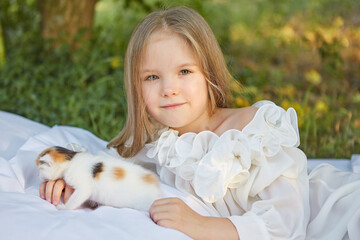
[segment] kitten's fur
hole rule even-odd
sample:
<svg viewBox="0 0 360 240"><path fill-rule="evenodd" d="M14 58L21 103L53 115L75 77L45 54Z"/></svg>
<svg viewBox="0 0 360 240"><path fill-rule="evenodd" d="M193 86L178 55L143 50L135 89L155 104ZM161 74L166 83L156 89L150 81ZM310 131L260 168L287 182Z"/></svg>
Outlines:
<svg viewBox="0 0 360 240"><path fill-rule="evenodd" d="M68 185L72 186L75 190L66 203L57 205L57 209L75 209L81 206L85 201L89 200L94 201L100 204L118 207L127 207L145 211L148 211L153 201L160 197L160 190L157 176L152 172L140 166L106 154L94 155L88 152L76 152L60 147L52 147L43 151L37 158L36 163L39 169L39 176L45 180L54 180L63 178Z"/></svg>

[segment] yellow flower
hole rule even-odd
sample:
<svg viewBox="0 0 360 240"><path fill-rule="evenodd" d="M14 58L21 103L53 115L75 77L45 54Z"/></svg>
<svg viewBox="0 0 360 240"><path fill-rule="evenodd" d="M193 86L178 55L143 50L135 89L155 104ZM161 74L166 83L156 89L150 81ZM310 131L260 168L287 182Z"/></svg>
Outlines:
<svg viewBox="0 0 360 240"><path fill-rule="evenodd" d="M360 27L356 28L358 29L353 29L352 31L352 35L353 37L352 38L354 42L359 41L360 41Z"/></svg>
<svg viewBox="0 0 360 240"><path fill-rule="evenodd" d="M239 24L232 25L230 28L230 39L232 42L236 42L242 40L243 36L244 36L245 28L243 24L237 23Z"/></svg>
<svg viewBox="0 0 360 240"><path fill-rule="evenodd" d="M285 99L281 102L280 106L286 110L291 107L294 108L297 114L298 118L298 126L301 127L304 123L304 119L305 111L299 103L297 103L291 104L289 100Z"/></svg>
<svg viewBox="0 0 360 240"><path fill-rule="evenodd" d="M289 101L290 100L285 99L280 103L282 104L280 104L282 108L286 110L290 107L291 107L291 105Z"/></svg>
<svg viewBox="0 0 360 240"><path fill-rule="evenodd" d="M122 59L119 57L113 57L110 61L110 65L113 69L118 68L122 65Z"/></svg>
<svg viewBox="0 0 360 240"><path fill-rule="evenodd" d="M236 96L235 103L236 103L237 107L245 107L250 106L249 102L245 99L239 96L237 98Z"/></svg>
<svg viewBox="0 0 360 240"><path fill-rule="evenodd" d="M315 108L316 113L321 115L323 113L327 112L329 107L328 106L324 101L320 100L319 99L316 103Z"/></svg>
<svg viewBox="0 0 360 240"><path fill-rule="evenodd" d="M255 38L256 40L257 36L255 36L254 32L252 29L248 29L248 27L242 23L237 23L231 26L230 25L229 34L229 38L232 43L236 43L241 42L245 44L245 45L249 45L253 44Z"/></svg>
<svg viewBox="0 0 360 240"><path fill-rule="evenodd" d="M360 129L360 119L356 119L355 121L354 119L354 124L355 128Z"/></svg>
<svg viewBox="0 0 360 240"><path fill-rule="evenodd" d="M298 119L298 126L301 127L304 123L304 118L305 114L304 114L305 112L301 105L298 103L294 103L292 107L294 108L297 113Z"/></svg>
<svg viewBox="0 0 360 240"><path fill-rule="evenodd" d="M344 47L347 48L350 46L350 43L347 37L345 36L344 35L341 39L341 42Z"/></svg>
<svg viewBox="0 0 360 240"><path fill-rule="evenodd" d="M323 39L326 43L331 44L333 43L336 37L335 35L336 35L335 31L334 30L329 28L327 29L323 28L320 28L319 27L318 32Z"/></svg>
<svg viewBox="0 0 360 240"><path fill-rule="evenodd" d="M343 21L342 17L339 16L335 18L333 22L333 26L339 28L343 26L344 24L344 19Z"/></svg>
<svg viewBox="0 0 360 240"><path fill-rule="evenodd" d="M309 31L305 33L305 37L311 44L315 44L316 42L316 34L314 32L310 31Z"/></svg>
<svg viewBox="0 0 360 240"><path fill-rule="evenodd" d="M296 37L296 33L293 28L293 27L289 25L285 25L281 30L280 28L280 35L283 40L288 43L295 39Z"/></svg>
<svg viewBox="0 0 360 240"><path fill-rule="evenodd" d="M288 85L280 89L280 92L281 94L289 97L294 96L294 95L296 91L295 87L292 85Z"/></svg>
<svg viewBox="0 0 360 240"><path fill-rule="evenodd" d="M321 75L315 70L311 70L306 73L305 74L305 79L309 82L315 85L317 85L321 83L322 79Z"/></svg>
<svg viewBox="0 0 360 240"><path fill-rule="evenodd" d="M296 111L298 115L303 115L304 112L303 109L299 103L295 103L295 105L294 103L292 107L296 110Z"/></svg>

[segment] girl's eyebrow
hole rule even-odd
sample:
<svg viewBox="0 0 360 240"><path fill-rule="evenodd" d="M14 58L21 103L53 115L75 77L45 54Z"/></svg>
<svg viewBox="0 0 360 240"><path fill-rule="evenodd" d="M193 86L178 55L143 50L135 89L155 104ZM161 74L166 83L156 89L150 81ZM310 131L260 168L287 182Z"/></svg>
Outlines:
<svg viewBox="0 0 360 240"><path fill-rule="evenodd" d="M140 74L141 75L152 74L156 72L157 72L156 68L140 68L139 72Z"/></svg>
<svg viewBox="0 0 360 240"><path fill-rule="evenodd" d="M140 69L140 73L142 74L154 72L156 70L148 69Z"/></svg>
<svg viewBox="0 0 360 240"><path fill-rule="evenodd" d="M195 67L199 66L195 63L185 63L180 65L179 64L178 68L191 67Z"/></svg>
<svg viewBox="0 0 360 240"><path fill-rule="evenodd" d="M193 67L198 67L198 64L196 63L191 62L187 63L184 63L179 65L177 68ZM156 71L155 69L146 68L144 69L140 69L140 72L141 74L152 73Z"/></svg>

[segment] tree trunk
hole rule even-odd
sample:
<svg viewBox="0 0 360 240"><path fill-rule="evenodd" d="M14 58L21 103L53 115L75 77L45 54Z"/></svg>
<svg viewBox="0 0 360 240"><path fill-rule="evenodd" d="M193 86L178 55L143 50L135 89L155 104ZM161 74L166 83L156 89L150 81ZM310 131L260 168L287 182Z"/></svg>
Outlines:
<svg viewBox="0 0 360 240"><path fill-rule="evenodd" d="M74 48L79 47L83 41L91 37L94 17L94 11L97 0L38 0L38 5L40 9L42 18L41 21L41 28L43 39L52 39L55 47L64 41Z"/></svg>

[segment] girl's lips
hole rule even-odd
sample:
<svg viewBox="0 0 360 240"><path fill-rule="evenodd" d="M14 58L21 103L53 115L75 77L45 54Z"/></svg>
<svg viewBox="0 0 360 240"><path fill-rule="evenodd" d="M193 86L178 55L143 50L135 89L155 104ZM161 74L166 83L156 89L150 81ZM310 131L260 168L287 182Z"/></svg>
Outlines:
<svg viewBox="0 0 360 240"><path fill-rule="evenodd" d="M161 106L161 108L168 109L174 109L181 106L185 104L186 103L177 103L175 104L170 104Z"/></svg>

